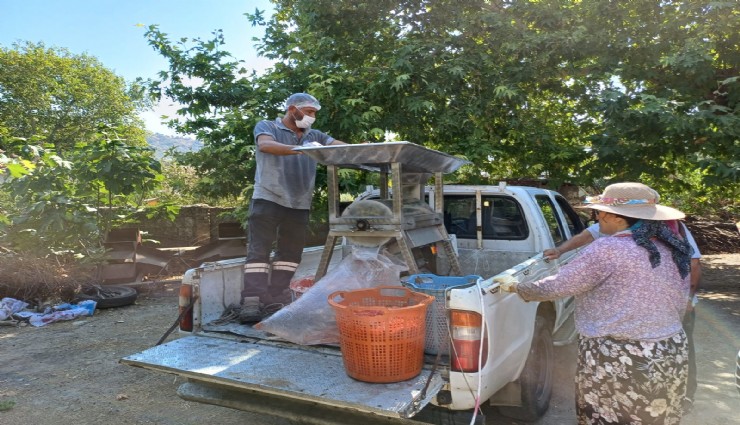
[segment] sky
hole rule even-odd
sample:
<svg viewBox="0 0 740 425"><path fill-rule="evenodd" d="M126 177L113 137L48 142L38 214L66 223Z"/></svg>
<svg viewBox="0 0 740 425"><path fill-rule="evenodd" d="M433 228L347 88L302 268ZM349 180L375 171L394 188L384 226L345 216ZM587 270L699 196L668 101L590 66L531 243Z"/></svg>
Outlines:
<svg viewBox="0 0 740 425"><path fill-rule="evenodd" d="M236 59L245 60L245 67L259 72L270 66L270 61L258 57L252 37L263 37L263 27L252 27L244 13L254 13L255 9L265 10L268 18L274 8L268 0L0 0L0 46L10 48L15 41L43 42L47 47L62 47L74 54L86 53L97 58L103 65L128 81L133 81L136 77L155 78L158 72L167 68L167 61L148 45L144 35L149 25L156 25L174 41L182 37L211 39L213 30L222 29L226 43L223 49L231 53ZM152 110L141 114L149 131L171 135L175 133L160 123L160 115L172 115L176 108L169 102L165 101Z"/></svg>

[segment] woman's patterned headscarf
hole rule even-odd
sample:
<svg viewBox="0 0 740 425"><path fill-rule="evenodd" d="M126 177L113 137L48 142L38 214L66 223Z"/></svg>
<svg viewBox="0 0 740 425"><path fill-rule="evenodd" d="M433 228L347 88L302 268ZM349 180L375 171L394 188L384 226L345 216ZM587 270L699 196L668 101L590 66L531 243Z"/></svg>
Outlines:
<svg viewBox="0 0 740 425"><path fill-rule="evenodd" d="M690 273L690 263L692 252L692 247L685 241L672 231L664 221L646 220L641 220L638 226L633 226L632 231L632 238L638 245L646 249L649 253L649 259L653 268L657 267L661 261L660 254L655 244L651 239L655 238L665 243L671 249L673 260L677 266L681 277L684 278Z"/></svg>

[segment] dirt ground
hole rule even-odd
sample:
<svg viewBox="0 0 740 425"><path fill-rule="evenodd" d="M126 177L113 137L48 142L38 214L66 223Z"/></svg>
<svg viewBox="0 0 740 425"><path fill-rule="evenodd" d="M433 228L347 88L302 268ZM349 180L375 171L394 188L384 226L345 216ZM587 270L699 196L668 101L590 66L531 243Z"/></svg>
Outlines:
<svg viewBox="0 0 740 425"><path fill-rule="evenodd" d="M32 425L50 423L67 423L79 425L108 423L182 425L212 423L223 425L287 425L292 423L283 419L183 401L175 393L183 380L174 376L118 364L120 358L153 346L173 323L177 315L177 284L159 285L143 289L135 305L99 311L92 317L54 323L41 328L25 327L0 327L0 425ZM734 386L735 357L740 345L740 253L704 256L704 280L698 308L695 335L698 363L698 388L694 410L682 420L684 425L700 425L740 424L740 398ZM574 424L573 393L573 376L575 368L575 346L571 345L556 349L557 365L555 393L548 414L537 423L543 425ZM518 423L493 414L487 424L513 425ZM176 331L168 339L178 338Z"/></svg>

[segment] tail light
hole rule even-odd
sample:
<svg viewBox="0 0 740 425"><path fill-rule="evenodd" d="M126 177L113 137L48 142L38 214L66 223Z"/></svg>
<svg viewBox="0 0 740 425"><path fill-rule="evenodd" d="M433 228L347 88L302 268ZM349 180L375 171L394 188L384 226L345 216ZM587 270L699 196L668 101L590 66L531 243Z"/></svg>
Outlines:
<svg viewBox="0 0 740 425"><path fill-rule="evenodd" d="M488 345L486 336L483 334L482 321L482 316L478 313L467 311L452 310L450 319L453 349L451 353L452 370L460 372L477 372L484 366L487 359L487 355ZM483 361L482 365L479 361L481 357ZM483 351L481 356L481 348Z"/></svg>
<svg viewBox="0 0 740 425"><path fill-rule="evenodd" d="M193 328L193 312L192 308L193 298L193 285L181 284L179 291L179 327L181 331L192 332Z"/></svg>

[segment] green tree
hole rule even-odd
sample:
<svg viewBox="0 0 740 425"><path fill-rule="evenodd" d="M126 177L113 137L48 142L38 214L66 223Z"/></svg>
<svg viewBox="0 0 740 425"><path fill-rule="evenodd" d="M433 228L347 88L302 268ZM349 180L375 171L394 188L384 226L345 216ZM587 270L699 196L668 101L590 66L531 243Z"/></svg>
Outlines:
<svg viewBox="0 0 740 425"><path fill-rule="evenodd" d="M7 156L0 186L10 201L4 222L0 226L4 230L6 242L13 248L42 256L51 253L71 253L82 256L88 256L99 251L107 231L118 224L136 222L139 214L164 214L172 219L177 214L178 208L165 204L155 210L147 211L143 203L148 194L157 189L163 179L160 164L154 157L152 149L128 145L112 128L100 130L91 141L78 143L70 150L58 156L52 144L38 145L21 138L0 138L12 159Z"/></svg>
<svg viewBox="0 0 740 425"><path fill-rule="evenodd" d="M112 226L135 220L138 214L162 214L171 218L178 210L168 203L155 208L144 208L143 199L158 188L163 179L160 164L146 145L143 123L136 115L139 109L149 104L142 86L137 83L127 84L93 57L73 54L62 48L47 48L42 44L25 43L12 49L0 48L0 197L4 206L0 209L0 234L6 246L41 256L51 253L72 253L85 256L99 252L102 240Z"/></svg>
<svg viewBox="0 0 740 425"><path fill-rule="evenodd" d="M723 191L737 200L740 150L740 48L740 12L733 1L639 0L629 2L549 0L526 2L478 0L380 0L368 5L351 0L275 0L275 15L268 21L260 11L247 15L254 25L263 25L266 33L258 43L259 52L276 63L265 75L248 74L241 63L220 49L224 40L217 30L213 40L181 40L174 44L154 26L146 33L151 45L170 61L170 68L151 87L184 104L177 129L197 134L207 148L187 159L204 175L211 190L235 193L248 185L253 154L251 130L257 120L279 114L282 100L293 91L309 91L323 101L316 126L346 141L383 140L390 131L397 137L466 157L474 163L461 175L471 183L503 178L545 176L555 183L566 181L590 185L598 179L652 181L667 195L687 192L708 193L707 206ZM205 82L197 87L184 83L198 77Z"/></svg>
<svg viewBox="0 0 740 425"><path fill-rule="evenodd" d="M606 2L583 2L578 32L600 35L598 39L590 39L585 49L593 62L580 68L589 75L590 89L582 92L579 97L599 114L593 114L600 121L599 132L590 137L598 161L589 172L607 173L619 179L642 177L654 180L666 189L687 189L698 182L707 188L718 186L733 189L737 200L737 186L740 169L740 67L740 10L734 1ZM700 180L694 179L691 172L694 168L700 170ZM599 57L598 51L609 53Z"/></svg>
<svg viewBox="0 0 740 425"><path fill-rule="evenodd" d="M124 80L105 67L95 58L85 54L75 55L62 48L48 48L43 44L27 43L14 44L12 48L0 47L0 121L13 136L27 138L43 136L47 143L54 145L59 152L72 149L77 142L90 140L95 136L99 125L117 127L129 144L145 145L143 121L137 115L138 110L149 104L141 85L137 83L126 84Z"/></svg>

